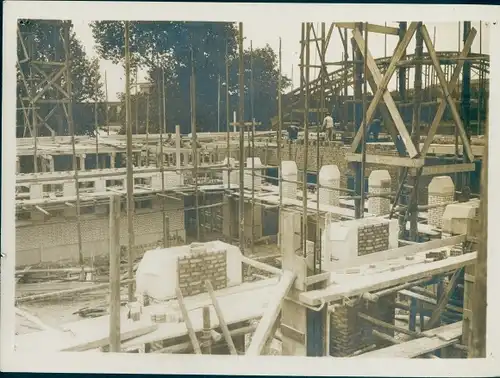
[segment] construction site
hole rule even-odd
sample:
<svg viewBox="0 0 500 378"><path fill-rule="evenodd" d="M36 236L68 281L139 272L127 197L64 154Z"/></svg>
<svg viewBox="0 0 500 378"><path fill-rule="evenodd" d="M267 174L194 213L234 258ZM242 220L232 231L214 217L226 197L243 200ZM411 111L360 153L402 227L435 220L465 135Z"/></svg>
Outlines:
<svg viewBox="0 0 500 378"><path fill-rule="evenodd" d="M128 20L124 22L125 112L125 136L95 121L96 135L75 135L72 105L71 56L69 46L71 21L45 21L58 30L60 51L50 63L32 60L25 36L18 32L18 71L44 73L23 78L27 96L21 99L26 136L16 140L16 352L50 351L339 357L468 358L486 357L486 306L489 55L472 51L473 42L482 38L483 30L472 27L470 21L458 22L459 50L437 52L430 32L423 22L396 22L392 26L353 22L296 25L301 28L300 55L300 86L284 94L279 83L276 98L278 111L269 130L255 130L258 120L245 118L243 41L244 23L238 24L240 94L238 109L225 109L226 131L197 132L194 70L190 80L191 133L182 135L180 126L164 124L159 133L135 133L130 101L131 73ZM49 118L36 113L41 102L63 110L70 130L60 136ZM378 58L370 53L370 36L378 34L397 43L395 50ZM335 113L335 134L330 139L319 126L328 113ZM327 62L328 49L342 49L343 61ZM384 125L373 141L369 127L376 118ZM57 93L52 100L42 99L42 92ZM295 124L299 130L296 138L289 137ZM51 137L39 132L44 128L51 130ZM281 40L278 65L281 74ZM414 40L415 50L407 48Z"/></svg>

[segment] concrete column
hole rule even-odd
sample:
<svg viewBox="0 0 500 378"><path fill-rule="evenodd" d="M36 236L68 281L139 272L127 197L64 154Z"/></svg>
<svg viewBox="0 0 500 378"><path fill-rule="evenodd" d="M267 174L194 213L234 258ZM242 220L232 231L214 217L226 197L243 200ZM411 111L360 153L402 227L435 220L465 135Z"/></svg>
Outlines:
<svg viewBox="0 0 500 378"><path fill-rule="evenodd" d="M428 187L428 204L431 205L442 203L452 202L454 199L455 186L450 176L439 176L433 178ZM443 214L446 206L439 207L428 209L428 224L441 229Z"/></svg>
<svg viewBox="0 0 500 378"><path fill-rule="evenodd" d="M285 180L290 180L296 182L281 182L282 188L282 194L284 198L288 198L295 199L297 198L297 183L296 183L298 176L298 170L297 165L295 161L282 161L281 165L282 177Z"/></svg>
<svg viewBox="0 0 500 378"><path fill-rule="evenodd" d="M85 164L86 154L81 154L83 155L79 155L78 157L80 160L80 170L85 170Z"/></svg>
<svg viewBox="0 0 500 378"><path fill-rule="evenodd" d="M21 169L20 163L20 159L17 155L16 160L16 174L19 174Z"/></svg>
<svg viewBox="0 0 500 378"><path fill-rule="evenodd" d="M389 194L391 190L391 178L389 172L386 170L375 170L371 172L368 181L368 194ZM373 215L380 216L389 214L391 206L391 202L389 198L376 197L372 197L368 199L368 213Z"/></svg>
<svg viewBox="0 0 500 378"><path fill-rule="evenodd" d="M29 188L30 198L30 200L37 199L42 199L43 197L43 185L41 184L31 184ZM31 219L37 221L44 220L45 216L44 214L36 210L31 212Z"/></svg>
<svg viewBox="0 0 500 378"><path fill-rule="evenodd" d="M49 155L48 158L48 163L50 172L54 172L55 170L55 166L54 157L51 155Z"/></svg>
<svg viewBox="0 0 500 378"><path fill-rule="evenodd" d="M110 156L110 168L115 168L116 166L116 153L111 153Z"/></svg>
<svg viewBox="0 0 500 378"><path fill-rule="evenodd" d="M106 179L104 178L97 178L95 182L94 183L94 191L97 193L101 193L106 192ZM95 213L98 214L107 214L108 210L107 209L107 205L98 205L100 206L95 206Z"/></svg>
<svg viewBox="0 0 500 378"><path fill-rule="evenodd" d="M246 168L252 168L252 160L253 162L253 167L256 169L263 166L262 165L260 158L256 157L251 157L246 159ZM262 174L261 170L255 170L255 177L253 177L254 189L256 192L260 191L262 183L262 178L259 176ZM252 170L245 170L244 175L244 187L251 190L252 186Z"/></svg>
<svg viewBox="0 0 500 378"><path fill-rule="evenodd" d="M327 188L319 188L319 202L326 205L339 206L339 196L341 192L329 189L330 188L340 188L340 171L336 165L326 165L322 166L319 172L318 179L320 186L326 186Z"/></svg>

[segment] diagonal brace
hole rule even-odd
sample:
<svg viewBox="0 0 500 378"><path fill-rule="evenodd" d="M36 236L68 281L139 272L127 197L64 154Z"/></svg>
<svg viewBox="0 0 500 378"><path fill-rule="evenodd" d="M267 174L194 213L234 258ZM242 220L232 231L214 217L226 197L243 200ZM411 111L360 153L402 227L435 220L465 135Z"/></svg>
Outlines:
<svg viewBox="0 0 500 378"><path fill-rule="evenodd" d="M445 76L442 70L435 50L426 27L423 24L422 29L422 35L432 61L442 89L444 97L449 106L455 123L461 138L466 153L469 161L474 162L474 156L465 130L463 124L448 87Z"/></svg>
<svg viewBox="0 0 500 378"><path fill-rule="evenodd" d="M400 43L398 45L391 60L390 64L378 87L366 113L364 122L368 125L372 120L375 113L376 109L382 98L386 93L390 94L387 89L387 87L397 67L397 64L403 56L408 45L417 29L418 23L416 22L412 22ZM352 145L352 149L353 153L357 149L362 137L362 130L359 130L354 139ZM358 40L362 39L361 34L355 39L359 47L364 53L364 50L358 42Z"/></svg>
<svg viewBox="0 0 500 378"><path fill-rule="evenodd" d="M400 134L410 157L411 158L417 157L418 153L414 145L410 135L402 119L398 109L390 93L384 88L382 96L396 127ZM366 58L368 67L377 86L380 87L384 80L378 67L371 53L368 51ZM359 30L353 30L353 36L357 44L363 55L364 55L365 42ZM357 150L357 145L351 145L351 151L354 152ZM360 133L359 140L362 137Z"/></svg>
<svg viewBox="0 0 500 378"><path fill-rule="evenodd" d="M453 93L457 85L465 60L469 53L473 42L477 32L475 28L472 28L467 38L462 51L459 56L457 63L450 81L448 84L448 89L449 93ZM443 99L440 103L433 121L429 130L421 152L422 157L425 157L435 135L438 127L446 108L447 104L443 94Z"/></svg>

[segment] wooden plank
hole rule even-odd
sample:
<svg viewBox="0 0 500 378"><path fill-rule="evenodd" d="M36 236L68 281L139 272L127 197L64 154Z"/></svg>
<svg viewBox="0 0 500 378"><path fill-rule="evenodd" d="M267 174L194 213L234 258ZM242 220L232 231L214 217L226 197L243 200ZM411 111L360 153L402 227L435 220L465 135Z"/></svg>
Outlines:
<svg viewBox="0 0 500 378"><path fill-rule="evenodd" d="M451 173L468 172L475 171L476 167L474 163L463 163L459 164L451 164L443 165L427 166L423 167L422 171L421 176L436 175L443 175ZM408 173L411 176L417 176L417 168L411 168Z"/></svg>
<svg viewBox="0 0 500 378"><path fill-rule="evenodd" d="M188 333L191 342L194 350L196 354L202 354L201 349L194 330L186 307L184 303L183 297L180 288L176 288L176 292L177 298L179 305Z"/></svg>
<svg viewBox="0 0 500 378"><path fill-rule="evenodd" d="M388 329L390 329L400 333L403 333L413 337L419 337L419 333L391 324L385 322L360 312L358 315L360 318L374 325Z"/></svg>
<svg viewBox="0 0 500 378"><path fill-rule="evenodd" d="M437 336L432 338L420 338L398 344L385 348L363 354L357 357L366 358L415 358L453 344L457 343L459 339L449 340L440 340Z"/></svg>
<svg viewBox="0 0 500 378"><path fill-rule="evenodd" d="M350 267L366 265L382 261L410 256L423 252L455 245L462 243L466 240L466 235L458 235L449 238L432 240L428 242L412 244L401 247L356 257L351 260L341 261L336 262L334 269L337 270L344 269Z"/></svg>
<svg viewBox="0 0 500 378"><path fill-rule="evenodd" d="M399 35L399 28L373 24L368 24L368 32L381 34L398 35ZM334 23L338 28L353 29L355 29L356 23L350 22L344 23L346 22L342 23Z"/></svg>
<svg viewBox="0 0 500 378"><path fill-rule="evenodd" d="M383 96L387 92L387 87L397 67L397 64L404 54L408 45L416 31L418 26L418 22L412 22L409 26L403 38L399 43L394 53L388 68L380 83L377 84L377 88L374 96L367 110L364 122L369 125L372 120L378 105ZM357 149L362 137L362 129L359 129L352 143L351 151L355 152ZM356 42L361 39L357 38ZM359 46L360 50L363 47Z"/></svg>
<svg viewBox="0 0 500 378"><path fill-rule="evenodd" d="M280 330L283 336L291 339L299 343L304 344L305 344L306 340L305 334L294 328L284 324L282 324L281 323Z"/></svg>
<svg viewBox="0 0 500 378"><path fill-rule="evenodd" d="M360 295L368 292L380 290L406 282L429 276L440 275L474 263L477 256L477 251L463 255L449 258L435 262L429 263L414 264L395 271L388 271L383 274L374 274L365 276L355 275L352 280L347 281L340 284L334 284L324 289L300 293L299 300L308 305L313 306L320 305L322 301L329 302Z"/></svg>
<svg viewBox="0 0 500 378"><path fill-rule="evenodd" d="M388 91L384 91L382 97L396 126L409 154L410 158L412 158L418 155L418 153L413 143L410 135L407 129L396 105L391 95ZM383 79L379 69L371 53L368 50L366 58L369 69L377 86L379 87ZM353 36L363 55L364 51L365 42L360 32L356 28L353 32Z"/></svg>
<svg viewBox="0 0 500 378"><path fill-rule="evenodd" d="M445 76L441 68L440 63L428 32L424 24L422 27L422 36L434 66L435 71L438 77L445 99L449 106L454 122L455 122L467 155L470 161L474 161L474 156L465 130L461 119L456 107L454 100L451 96Z"/></svg>
<svg viewBox="0 0 500 378"><path fill-rule="evenodd" d="M224 319L224 316L222 311L217 300L216 296L210 281L206 280L205 284L208 292L210 296L219 321L219 324L227 344L228 344L229 350L231 355L236 355L238 354L230 333L227 325Z"/></svg>
<svg viewBox="0 0 500 378"><path fill-rule="evenodd" d="M306 277L305 282L306 286L308 286L321 282L328 280L330 278L331 274L330 272L325 272L323 273L317 274L313 276L310 276Z"/></svg>
<svg viewBox="0 0 500 378"><path fill-rule="evenodd" d="M109 344L109 336L105 336L105 337L87 342L83 342L73 346L59 350L63 352L65 351L80 352L97 348L103 347ZM121 331L120 336L120 340L129 340L134 338L154 331L157 329L157 325L152 324L143 327L125 331Z"/></svg>
<svg viewBox="0 0 500 378"><path fill-rule="evenodd" d="M274 327L280 313L283 300L292 286L295 279L295 274L290 271L285 271L280 281L275 289L275 293L272 300L270 301L269 306L264 313L254 334L250 345L247 350L246 355L255 356L260 355L264 349Z"/></svg>
<svg viewBox="0 0 500 378"><path fill-rule="evenodd" d="M16 315L18 315L28 320L36 325L42 330L56 330L56 329L44 323L41 319L25 310L15 307L15 311Z"/></svg>
<svg viewBox="0 0 500 378"><path fill-rule="evenodd" d="M454 70L450 81L447 85L449 92L453 93L458 83L459 78L462 72L462 68L465 62L465 59L468 55L470 51L472 44L477 33L476 29L472 28L467 38ZM447 103L446 101L441 101L437 110L425 141L423 146L421 150L421 155L425 157L428 151L438 127L441 121L443 115L446 109Z"/></svg>
<svg viewBox="0 0 500 378"><path fill-rule="evenodd" d="M417 168L421 167L425 164L425 160L421 158L412 158L396 156L380 155L366 154L366 163L371 164L376 164L392 166L404 167ZM346 155L346 159L351 162L361 162L363 155L355 153L349 152Z"/></svg>
<svg viewBox="0 0 500 378"><path fill-rule="evenodd" d="M446 341L453 340L459 338L462 334L462 328L464 322L460 321L423 332L422 331L422 335L429 337L435 336L441 339Z"/></svg>
<svg viewBox="0 0 500 378"><path fill-rule="evenodd" d="M273 274L280 275L282 274L282 271L279 269L270 265L254 260L242 255L241 258L242 263L249 265L253 267Z"/></svg>
<svg viewBox="0 0 500 378"><path fill-rule="evenodd" d="M440 298L436 307L432 313L431 317L425 325L426 329L432 328L438 324L440 320L441 315L447 304L456 286L458 278L462 272L462 268L455 271L446 288L446 289L441 298Z"/></svg>

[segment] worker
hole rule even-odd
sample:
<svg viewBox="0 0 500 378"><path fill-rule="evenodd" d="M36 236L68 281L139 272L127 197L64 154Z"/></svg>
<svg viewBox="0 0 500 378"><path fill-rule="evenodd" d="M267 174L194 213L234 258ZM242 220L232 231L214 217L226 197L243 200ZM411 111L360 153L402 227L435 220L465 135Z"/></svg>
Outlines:
<svg viewBox="0 0 500 378"><path fill-rule="evenodd" d="M378 119L374 119L370 125L369 129L368 136L372 136L373 140L373 141L378 142L381 129L381 121Z"/></svg>
<svg viewBox="0 0 500 378"><path fill-rule="evenodd" d="M333 136L333 128L334 124L333 119L330 114L331 113L327 113L326 117L324 118L323 125L322 125L325 132L326 132L326 136L328 141L331 141Z"/></svg>

